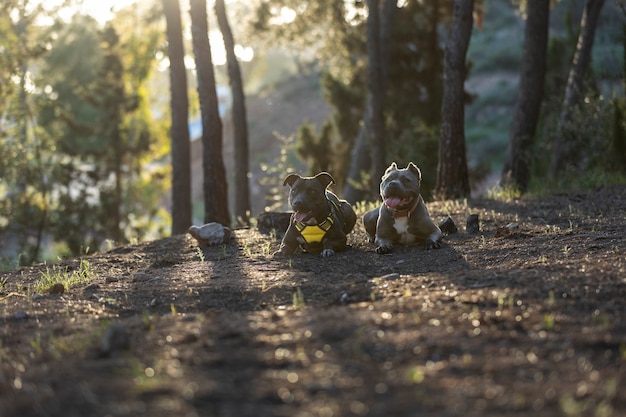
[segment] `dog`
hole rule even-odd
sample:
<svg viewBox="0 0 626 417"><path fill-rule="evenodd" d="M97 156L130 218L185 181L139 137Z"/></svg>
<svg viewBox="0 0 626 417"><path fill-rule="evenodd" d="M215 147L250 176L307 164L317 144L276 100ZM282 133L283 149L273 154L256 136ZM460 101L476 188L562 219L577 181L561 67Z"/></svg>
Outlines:
<svg viewBox="0 0 626 417"><path fill-rule="evenodd" d="M336 183L330 174L323 172L313 177L305 177L295 174L288 175L284 180L283 186L290 185L289 202L294 212L291 217L290 223L282 240L280 248L274 255L292 255L300 246L305 252L320 253L322 257L334 256L335 252L346 250L347 242L347 236L355 226L357 217L351 205L346 200L341 200L334 194L327 189L329 185Z"/></svg>
<svg viewBox="0 0 626 417"><path fill-rule="evenodd" d="M421 170L411 162L405 169L399 169L394 161L386 170L381 180L380 192L383 202L381 206L365 213L363 217L363 223L370 240L376 244L376 253L385 254L391 252L394 245L400 244L407 245L419 242L425 242L427 250L439 248L442 236L441 230L431 219L420 192L421 178Z"/></svg>

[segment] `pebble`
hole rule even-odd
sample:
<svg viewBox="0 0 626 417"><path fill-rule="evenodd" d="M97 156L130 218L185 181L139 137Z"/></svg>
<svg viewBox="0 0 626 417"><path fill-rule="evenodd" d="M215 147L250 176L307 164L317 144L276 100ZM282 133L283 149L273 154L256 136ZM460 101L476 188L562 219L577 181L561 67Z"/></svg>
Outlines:
<svg viewBox="0 0 626 417"><path fill-rule="evenodd" d="M19 311L14 314L14 318L20 320L28 318L28 314L26 312L22 311Z"/></svg>
<svg viewBox="0 0 626 417"><path fill-rule="evenodd" d="M132 282L146 282L152 279L153 278L149 275L143 272L138 272L133 275Z"/></svg>
<svg viewBox="0 0 626 417"><path fill-rule="evenodd" d="M101 352L107 355L115 351L124 350L129 349L130 345L130 336L126 328L120 325L115 324L108 327L105 331L102 337L101 348Z"/></svg>
<svg viewBox="0 0 626 417"><path fill-rule="evenodd" d="M61 283L56 283L45 291L49 294L63 294L65 291L65 286Z"/></svg>
<svg viewBox="0 0 626 417"><path fill-rule="evenodd" d="M83 289L83 292L89 292L96 291L100 289L100 287L98 284L92 283L94 284L90 284Z"/></svg>
<svg viewBox="0 0 626 417"><path fill-rule="evenodd" d="M467 217L466 224L466 229L467 233L476 233L480 232L479 214L471 214Z"/></svg>

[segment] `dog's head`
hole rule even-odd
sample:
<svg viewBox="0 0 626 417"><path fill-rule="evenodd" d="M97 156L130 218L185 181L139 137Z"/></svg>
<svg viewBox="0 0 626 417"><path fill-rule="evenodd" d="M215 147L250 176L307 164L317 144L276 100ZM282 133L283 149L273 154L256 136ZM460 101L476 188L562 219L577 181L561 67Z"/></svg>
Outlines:
<svg viewBox="0 0 626 417"><path fill-rule="evenodd" d="M405 169L399 169L394 161L386 170L382 178L380 186L380 193L386 207L397 211L407 210L413 207L420 193L421 177L421 172L417 166L411 162Z"/></svg>
<svg viewBox="0 0 626 417"><path fill-rule="evenodd" d="M309 224L316 224L322 221L327 217L329 210L329 206L326 195L326 190L329 185L336 183L331 175L325 172L323 172L313 177L305 177L295 174L291 174L286 177L283 185L290 185L289 202L295 213L295 220Z"/></svg>

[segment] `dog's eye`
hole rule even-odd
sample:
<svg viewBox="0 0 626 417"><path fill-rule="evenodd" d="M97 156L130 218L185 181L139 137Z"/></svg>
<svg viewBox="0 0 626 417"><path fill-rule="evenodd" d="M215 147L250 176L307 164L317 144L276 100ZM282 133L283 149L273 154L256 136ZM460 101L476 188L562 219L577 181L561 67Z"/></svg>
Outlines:
<svg viewBox="0 0 626 417"><path fill-rule="evenodd" d="M406 184L410 183L410 180L408 178L404 177L401 178L402 183Z"/></svg>

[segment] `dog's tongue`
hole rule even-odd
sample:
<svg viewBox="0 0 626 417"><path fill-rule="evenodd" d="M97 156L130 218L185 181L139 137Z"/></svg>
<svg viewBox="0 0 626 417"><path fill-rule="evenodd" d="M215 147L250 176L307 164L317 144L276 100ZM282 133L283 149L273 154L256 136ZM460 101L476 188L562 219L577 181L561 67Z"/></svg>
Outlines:
<svg viewBox="0 0 626 417"><path fill-rule="evenodd" d="M308 213L300 212L296 212L294 216L295 216L295 220L299 222L303 221L306 217L307 217Z"/></svg>
<svg viewBox="0 0 626 417"><path fill-rule="evenodd" d="M385 205L390 208L395 208L400 204L401 200L401 198L397 197L388 197L386 198L385 199Z"/></svg>

